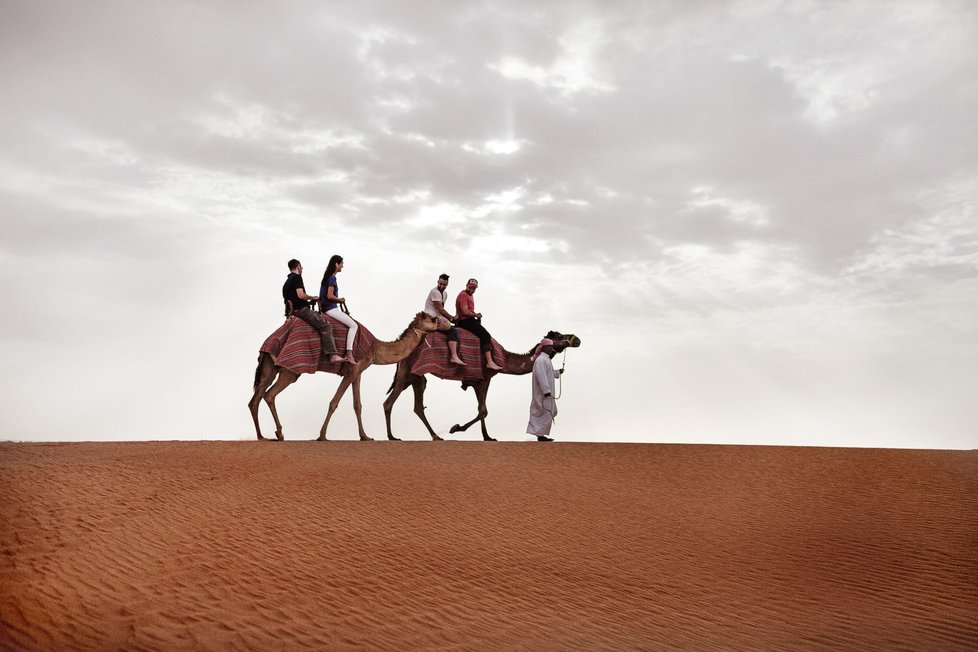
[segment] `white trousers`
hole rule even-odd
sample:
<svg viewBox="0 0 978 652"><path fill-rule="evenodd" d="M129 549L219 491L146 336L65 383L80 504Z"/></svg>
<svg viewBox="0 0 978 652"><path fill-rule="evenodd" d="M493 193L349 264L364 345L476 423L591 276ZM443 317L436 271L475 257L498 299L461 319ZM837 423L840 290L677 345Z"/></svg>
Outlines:
<svg viewBox="0 0 978 652"><path fill-rule="evenodd" d="M346 341L346 349L353 352L355 338L358 329L358 325L350 316L344 313L338 306L324 313L334 319L344 324L349 328Z"/></svg>

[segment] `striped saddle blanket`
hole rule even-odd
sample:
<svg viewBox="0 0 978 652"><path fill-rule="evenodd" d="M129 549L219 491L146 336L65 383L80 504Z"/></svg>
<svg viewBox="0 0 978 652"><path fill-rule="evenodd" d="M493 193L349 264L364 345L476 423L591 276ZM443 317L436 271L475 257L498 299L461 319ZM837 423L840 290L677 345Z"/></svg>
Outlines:
<svg viewBox="0 0 978 652"><path fill-rule="evenodd" d="M499 373L493 371L485 372L482 365L483 356L477 336L463 329L458 328L459 342L458 352L465 365L452 365L449 360L448 338L444 332L427 333L425 341L407 358L410 372L417 375L432 374L439 378L460 381L475 381ZM496 364L503 366L505 353L503 347L492 338L492 358Z"/></svg>
<svg viewBox="0 0 978 652"><path fill-rule="evenodd" d="M321 355L321 343L319 333L303 320L291 316L273 333L267 338L260 348L260 352L272 354L277 366L283 367L297 374L312 373L319 371L341 374L342 363L331 363L328 356ZM375 337L361 324L357 322L359 326L354 343L354 357L359 361L373 344ZM342 353L346 347L347 327L334 319L325 317L331 324L333 337L337 350Z"/></svg>

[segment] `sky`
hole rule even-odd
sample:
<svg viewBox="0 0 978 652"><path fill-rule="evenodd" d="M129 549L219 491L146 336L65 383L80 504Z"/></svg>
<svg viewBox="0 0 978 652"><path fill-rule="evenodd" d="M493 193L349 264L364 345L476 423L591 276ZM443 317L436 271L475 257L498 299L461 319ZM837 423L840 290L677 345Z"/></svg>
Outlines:
<svg viewBox="0 0 978 652"><path fill-rule="evenodd" d="M306 287L315 293L330 255L345 257L340 287L354 316L380 339L396 339L442 273L451 274L450 297L472 276L481 280L475 303L492 335L508 350L525 353L550 329L579 335L583 345L554 361L566 368L553 433L557 440L978 449L978 6L969 1L521 2L163 2L0 0L0 314L0 354L7 370L1 381L0 440L254 439L249 401L259 345L281 324L281 289L291 257L303 261ZM287 440L317 437L338 376L303 376L277 399ZM489 397L488 430L501 439L525 442L531 377L509 376L495 379ZM430 377L425 401L436 432L475 416L475 397L457 384ZM363 375L364 423L370 436L386 437L382 404L395 367L375 366ZM428 437L405 392L393 411L395 434L416 441ZM357 438L349 392L330 423L329 438ZM262 429L275 429L263 405ZM478 439L475 428L453 439Z"/></svg>

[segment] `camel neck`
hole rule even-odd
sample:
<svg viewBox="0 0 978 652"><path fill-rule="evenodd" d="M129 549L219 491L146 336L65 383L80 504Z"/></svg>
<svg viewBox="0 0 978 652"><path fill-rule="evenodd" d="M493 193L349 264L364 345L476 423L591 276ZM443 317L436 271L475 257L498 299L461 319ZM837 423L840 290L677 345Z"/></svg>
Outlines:
<svg viewBox="0 0 978 652"><path fill-rule="evenodd" d="M515 375L522 375L532 372L533 364L530 353L522 354L515 354L508 351L504 351L503 373Z"/></svg>
<svg viewBox="0 0 978 652"><path fill-rule="evenodd" d="M381 341L375 342L373 349L373 364L394 364L405 358L417 347L424 337L424 331L413 327L409 327L397 340L391 342Z"/></svg>

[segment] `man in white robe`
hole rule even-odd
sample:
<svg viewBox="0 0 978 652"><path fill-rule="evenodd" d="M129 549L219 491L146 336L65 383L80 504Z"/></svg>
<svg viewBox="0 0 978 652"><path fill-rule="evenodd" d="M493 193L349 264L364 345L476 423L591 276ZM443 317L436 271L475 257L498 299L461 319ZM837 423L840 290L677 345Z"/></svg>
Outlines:
<svg viewBox="0 0 978 652"><path fill-rule="evenodd" d="M558 412L555 399L555 379L559 377L562 372L554 369L552 362L555 351L552 340L544 338L537 347L533 357L532 386L532 394L527 434L536 436L539 441L554 441L549 436L554 418Z"/></svg>

